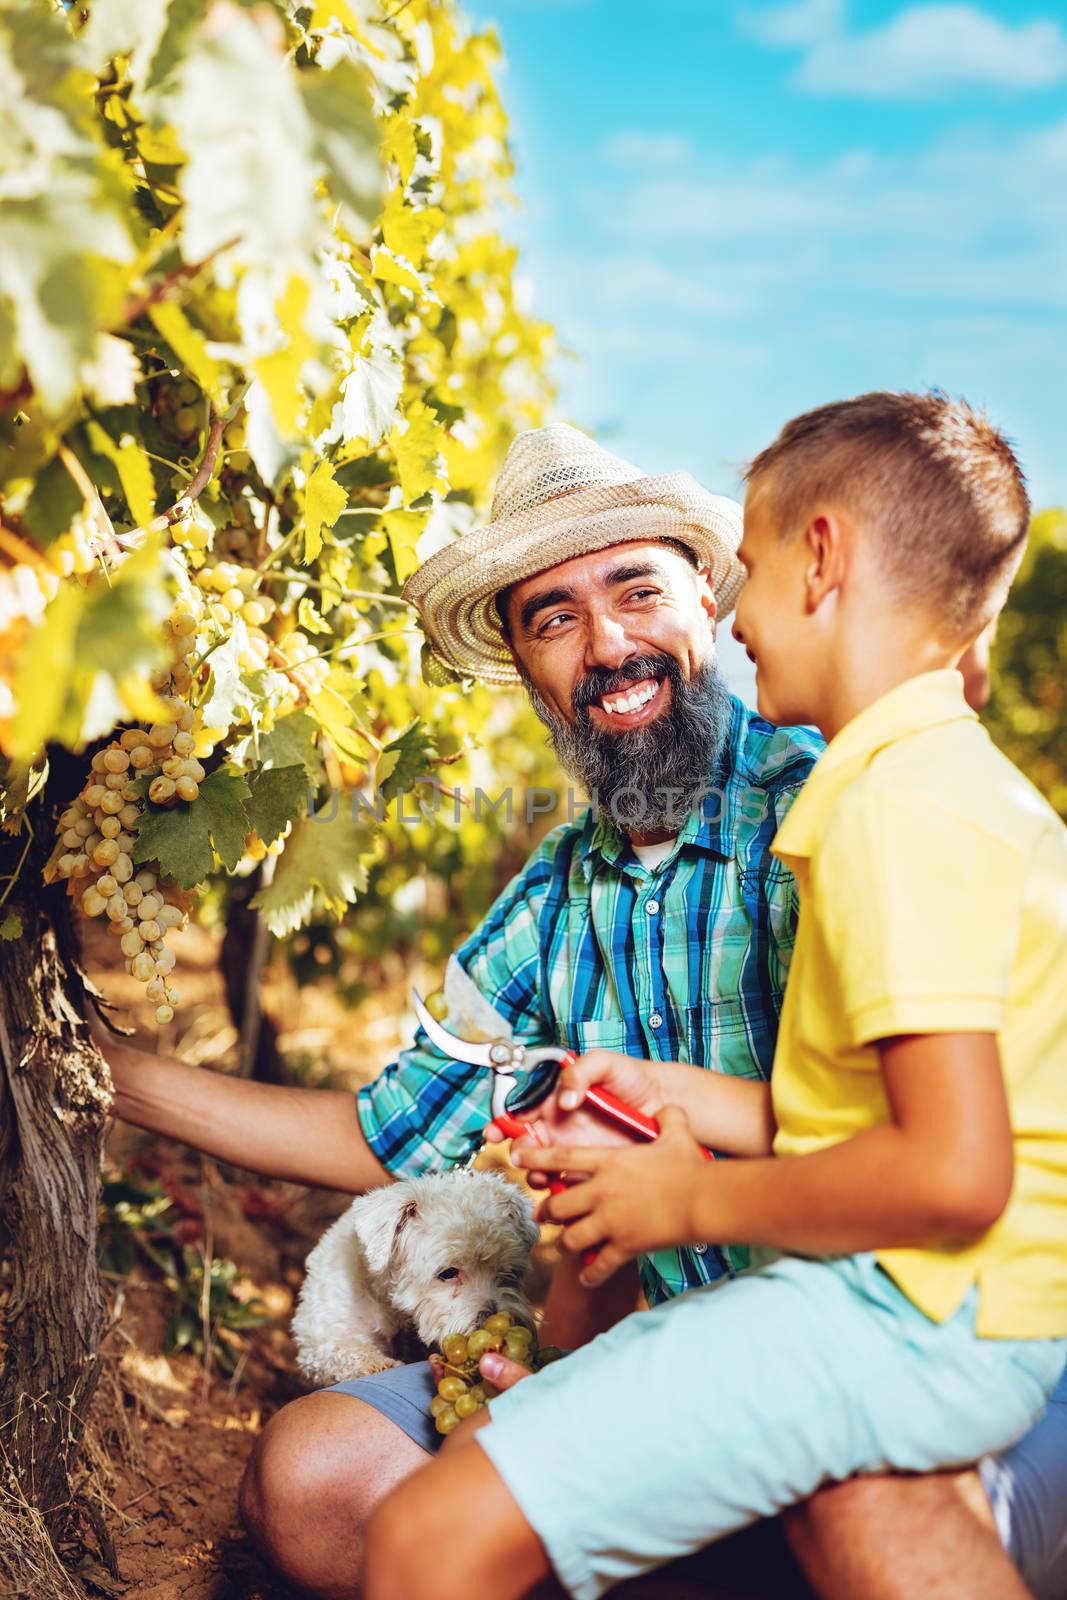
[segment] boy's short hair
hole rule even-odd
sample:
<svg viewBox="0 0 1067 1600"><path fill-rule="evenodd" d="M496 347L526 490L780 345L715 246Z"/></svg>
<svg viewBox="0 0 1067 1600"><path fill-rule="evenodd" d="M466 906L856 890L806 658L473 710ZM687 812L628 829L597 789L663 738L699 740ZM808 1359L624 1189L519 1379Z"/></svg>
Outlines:
<svg viewBox="0 0 1067 1600"><path fill-rule="evenodd" d="M859 516L879 540L884 572L898 594L918 600L942 621L953 637L974 637L1001 608L1025 547L1030 511L1024 475L1009 442L980 412L941 393L875 392L815 409L788 422L776 440L752 461L745 476L752 492L765 497L771 516L783 538L799 532L820 501L836 502Z"/></svg>

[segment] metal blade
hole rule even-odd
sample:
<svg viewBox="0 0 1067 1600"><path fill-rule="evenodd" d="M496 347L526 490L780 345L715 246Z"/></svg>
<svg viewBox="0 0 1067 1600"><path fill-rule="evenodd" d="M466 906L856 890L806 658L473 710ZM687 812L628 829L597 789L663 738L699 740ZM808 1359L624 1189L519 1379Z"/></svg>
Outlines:
<svg viewBox="0 0 1067 1600"><path fill-rule="evenodd" d="M477 1066L488 1067L492 1066L491 1053L494 1041L473 1042L462 1039L450 1033L428 1010L417 991L413 988L411 992L414 1007L419 1023L437 1049L454 1060Z"/></svg>

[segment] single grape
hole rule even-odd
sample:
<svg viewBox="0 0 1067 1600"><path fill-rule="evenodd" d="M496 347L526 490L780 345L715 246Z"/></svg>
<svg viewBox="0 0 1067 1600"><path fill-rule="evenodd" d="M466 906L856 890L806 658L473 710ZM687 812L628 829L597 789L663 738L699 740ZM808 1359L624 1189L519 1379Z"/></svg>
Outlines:
<svg viewBox="0 0 1067 1600"><path fill-rule="evenodd" d="M435 1418L440 1415L442 1411L450 1409L450 1403L440 1396L435 1394L431 1400L430 1405L430 1414Z"/></svg>
<svg viewBox="0 0 1067 1600"><path fill-rule="evenodd" d="M437 1415L435 1423L436 1429L441 1435L447 1435L456 1427L461 1419L454 1408L450 1406Z"/></svg>
<svg viewBox="0 0 1067 1600"><path fill-rule="evenodd" d="M477 1362L483 1354L496 1348L498 1341L495 1335L483 1328L477 1330L469 1336L467 1343L469 1359Z"/></svg>
<svg viewBox="0 0 1067 1600"><path fill-rule="evenodd" d="M470 1391L456 1398L454 1405L456 1414L461 1419L474 1414L479 1408L479 1403Z"/></svg>
<svg viewBox="0 0 1067 1600"><path fill-rule="evenodd" d="M487 1318L483 1325L485 1330L493 1334L504 1334L512 1327L512 1319L509 1313L503 1312L496 1312Z"/></svg>
<svg viewBox="0 0 1067 1600"><path fill-rule="evenodd" d="M536 1362L538 1370L562 1358L563 1353L558 1347L550 1346L544 1346L537 1352Z"/></svg>
<svg viewBox="0 0 1067 1600"><path fill-rule="evenodd" d="M462 1333L447 1335L442 1341L441 1346L442 1353L449 1364L455 1366L462 1365L468 1358L468 1340Z"/></svg>
<svg viewBox="0 0 1067 1600"><path fill-rule="evenodd" d="M464 1380L458 1377L449 1375L442 1379L437 1386L438 1395L452 1404L461 1396L468 1392L468 1387Z"/></svg>

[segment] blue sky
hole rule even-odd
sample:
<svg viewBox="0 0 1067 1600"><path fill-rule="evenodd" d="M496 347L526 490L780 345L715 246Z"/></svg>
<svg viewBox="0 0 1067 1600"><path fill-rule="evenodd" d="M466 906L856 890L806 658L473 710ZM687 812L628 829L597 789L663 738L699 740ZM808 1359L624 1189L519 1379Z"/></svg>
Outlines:
<svg viewBox="0 0 1067 1600"><path fill-rule="evenodd" d="M901 4L899 0L642 0L465 0L470 16L497 25L509 61L502 87L512 121L523 214L516 224L534 307L553 321L576 359L563 364L565 415L650 471L689 468L715 491L736 491L737 466L768 441L788 417L819 402L868 389L940 386L986 406L1019 447L1038 505L1067 501L1067 9L1060 0L978 0L972 4Z"/></svg>

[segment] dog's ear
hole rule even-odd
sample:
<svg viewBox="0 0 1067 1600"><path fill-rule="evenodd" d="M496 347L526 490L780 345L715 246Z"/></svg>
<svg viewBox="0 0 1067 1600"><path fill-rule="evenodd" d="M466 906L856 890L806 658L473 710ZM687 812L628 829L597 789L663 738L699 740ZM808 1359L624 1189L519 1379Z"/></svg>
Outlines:
<svg viewBox="0 0 1067 1600"><path fill-rule="evenodd" d="M540 1235L539 1227L534 1218L532 1205L526 1194L515 1184L501 1177L500 1182L504 1206L507 1214L528 1250L532 1250Z"/></svg>
<svg viewBox="0 0 1067 1600"><path fill-rule="evenodd" d="M406 1226L417 1214L418 1208L408 1183L395 1182L374 1190L363 1196L353 1211L353 1225L355 1234L363 1250L369 1270L374 1273L381 1273L387 1265Z"/></svg>

